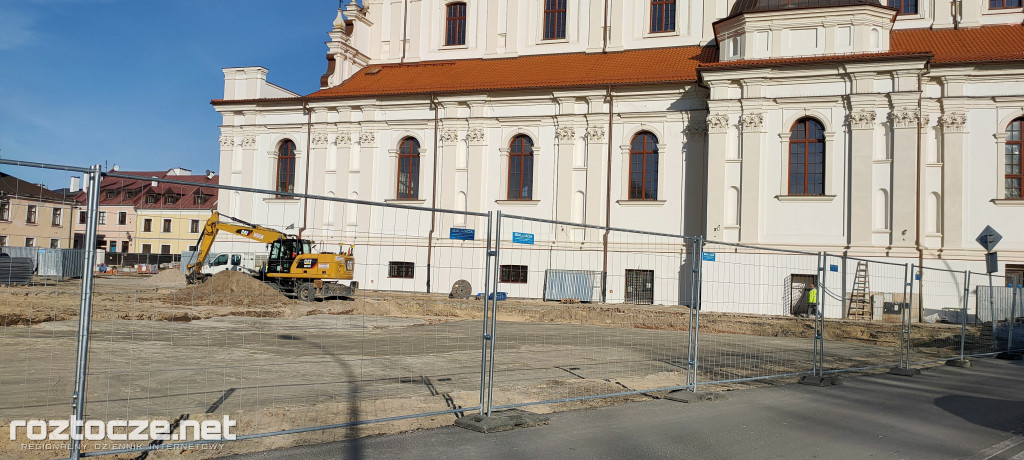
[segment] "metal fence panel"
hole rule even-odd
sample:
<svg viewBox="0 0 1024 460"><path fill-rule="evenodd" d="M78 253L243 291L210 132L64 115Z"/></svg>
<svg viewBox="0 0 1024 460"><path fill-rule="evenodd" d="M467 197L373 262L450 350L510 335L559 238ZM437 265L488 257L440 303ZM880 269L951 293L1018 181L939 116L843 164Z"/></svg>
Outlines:
<svg viewBox="0 0 1024 460"><path fill-rule="evenodd" d="M704 248L700 273L701 317L699 327L698 380L700 384L720 383L808 374L814 371L814 314L819 307L810 294L818 280L819 258L817 254L778 250L710 241ZM718 313L723 327L709 313Z"/></svg>
<svg viewBox="0 0 1024 460"><path fill-rule="evenodd" d="M690 239L686 238L499 214L497 278L495 292L507 294L507 300L496 302L492 370L489 406L491 410L628 395L659 389L675 389L687 387L689 309L692 274L689 265ZM580 295L550 292L553 277L545 275L554 272L559 277L572 276L570 283L580 287ZM595 272L604 274L603 304L599 296L585 304ZM647 275L639 284L626 282L635 270Z"/></svg>
<svg viewBox="0 0 1024 460"><path fill-rule="evenodd" d="M980 328L969 324L975 323L976 314L973 309L969 310L968 273L936 268L915 266L911 269L915 277L915 285L911 308L912 320L910 339L910 363L922 363L946 360L961 356L969 336L977 339L978 333L970 333ZM926 327L918 323L919 318L930 325Z"/></svg>

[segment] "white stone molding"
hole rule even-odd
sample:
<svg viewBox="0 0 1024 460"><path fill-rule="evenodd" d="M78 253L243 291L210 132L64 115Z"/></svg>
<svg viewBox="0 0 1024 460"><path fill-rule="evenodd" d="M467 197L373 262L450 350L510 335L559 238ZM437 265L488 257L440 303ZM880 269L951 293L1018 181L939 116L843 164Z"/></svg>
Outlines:
<svg viewBox="0 0 1024 460"><path fill-rule="evenodd" d="M474 144L483 144L485 141L485 130L481 128L472 128L467 131L466 138L469 143Z"/></svg>
<svg viewBox="0 0 1024 460"><path fill-rule="evenodd" d="M602 126L589 126L586 131L585 136L588 141L593 142L603 142L606 138L605 128Z"/></svg>
<svg viewBox="0 0 1024 460"><path fill-rule="evenodd" d="M361 131L359 137L359 143L362 145L373 145L375 142L375 133L371 131Z"/></svg>
<svg viewBox="0 0 1024 460"><path fill-rule="evenodd" d="M232 148L235 144L235 140L233 136L224 135L220 137L219 142L222 148Z"/></svg>
<svg viewBox="0 0 1024 460"><path fill-rule="evenodd" d="M351 133L347 132L341 132L336 135L335 140L336 145L341 146L347 146L351 144L352 138Z"/></svg>
<svg viewBox="0 0 1024 460"><path fill-rule="evenodd" d="M874 129L876 118L876 112L873 110L860 110L849 114L849 122L851 127L855 129Z"/></svg>
<svg viewBox="0 0 1024 460"><path fill-rule="evenodd" d="M763 127L764 117L763 113L752 113L740 116L740 125L744 131L755 130L761 130Z"/></svg>
<svg viewBox="0 0 1024 460"><path fill-rule="evenodd" d="M729 118L727 114L716 113L714 114L710 114L707 118L708 133L725 133L728 129Z"/></svg>
<svg viewBox="0 0 1024 460"><path fill-rule="evenodd" d="M242 138L241 144L243 148L255 148L257 140L255 136L249 135Z"/></svg>
<svg viewBox="0 0 1024 460"><path fill-rule="evenodd" d="M330 141L328 136L326 132L313 132L311 139L311 144L314 146L326 146Z"/></svg>
<svg viewBox="0 0 1024 460"><path fill-rule="evenodd" d="M964 132L967 119L966 113L959 111L952 111L942 115L939 119L944 132Z"/></svg>
<svg viewBox="0 0 1024 460"><path fill-rule="evenodd" d="M569 142L573 141L575 137L575 129L570 126L563 126L557 128L555 134L556 138L560 143Z"/></svg>

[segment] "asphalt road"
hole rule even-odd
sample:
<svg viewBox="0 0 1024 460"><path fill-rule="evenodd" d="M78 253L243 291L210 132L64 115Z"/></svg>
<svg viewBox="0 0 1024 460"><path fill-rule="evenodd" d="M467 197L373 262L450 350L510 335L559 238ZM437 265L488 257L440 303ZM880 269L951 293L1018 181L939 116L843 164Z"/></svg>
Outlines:
<svg viewBox="0 0 1024 460"><path fill-rule="evenodd" d="M787 458L1013 459L1024 459L1024 363L977 358L972 368L934 367L913 378L880 374L845 378L841 386L815 387L792 384L729 392L727 400L693 405L659 400L551 415L550 425L499 433L482 434L452 427L265 452L237 457L252 460L307 458L507 458L518 459L555 458L700 458L704 459Z"/></svg>

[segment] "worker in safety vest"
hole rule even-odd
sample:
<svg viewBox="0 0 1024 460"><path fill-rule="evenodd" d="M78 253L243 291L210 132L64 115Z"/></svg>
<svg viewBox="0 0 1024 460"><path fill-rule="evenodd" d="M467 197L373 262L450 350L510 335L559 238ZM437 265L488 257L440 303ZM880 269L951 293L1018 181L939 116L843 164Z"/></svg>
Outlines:
<svg viewBox="0 0 1024 460"><path fill-rule="evenodd" d="M808 315L817 315L818 293L818 289L812 281L808 295Z"/></svg>

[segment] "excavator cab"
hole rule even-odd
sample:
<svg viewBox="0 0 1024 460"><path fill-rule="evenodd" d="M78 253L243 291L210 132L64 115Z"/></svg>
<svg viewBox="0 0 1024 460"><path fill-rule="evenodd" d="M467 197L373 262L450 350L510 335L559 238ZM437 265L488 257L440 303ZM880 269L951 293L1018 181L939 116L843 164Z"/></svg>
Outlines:
<svg viewBox="0 0 1024 460"><path fill-rule="evenodd" d="M266 273L290 273L292 265L297 256L312 253L312 245L309 240L291 239L278 239L272 243L267 263Z"/></svg>

